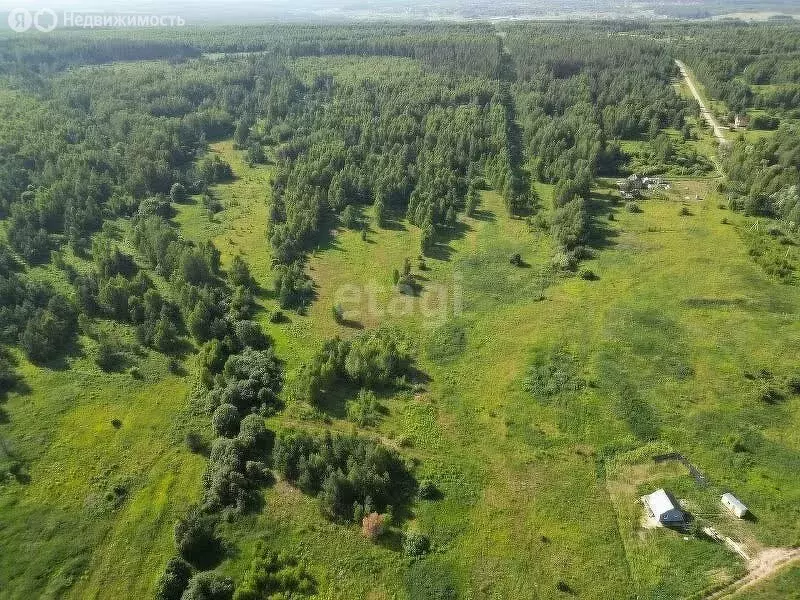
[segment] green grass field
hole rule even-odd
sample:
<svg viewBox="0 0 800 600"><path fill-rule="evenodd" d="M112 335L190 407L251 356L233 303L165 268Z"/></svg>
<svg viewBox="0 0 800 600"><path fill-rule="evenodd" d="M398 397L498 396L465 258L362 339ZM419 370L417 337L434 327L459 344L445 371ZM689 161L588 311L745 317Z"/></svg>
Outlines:
<svg viewBox="0 0 800 600"><path fill-rule="evenodd" d="M641 530L639 495L666 485L699 517L752 548L800 545L800 400L786 391L776 404L762 400L765 388L784 390L787 377L800 375L800 291L770 277L749 257L743 236L752 221L721 208L714 178L674 180L670 192L641 202L642 213L626 211L609 181L602 181L591 201L590 257L579 266L596 274L595 280L551 274L552 236L520 219L509 219L497 192L485 191L476 218L464 218L440 239L423 271L418 265L420 231L398 216L389 229L370 228L364 241L359 232L336 229L308 261L317 296L305 315L288 312L289 322L272 325L267 316L275 308L269 243L265 236L271 165L248 166L229 140L210 147L232 165L235 181L212 187L224 210L210 218L198 203L181 205L175 220L186 239L215 241L225 265L242 253L262 289L258 317L274 339L290 379L326 338L384 324L399 326L414 344L425 390L380 397L386 411L378 425L364 432L398 449L414 465L416 478L433 480L443 497L414 504L410 515L376 545L366 540L355 526L334 525L321 516L316 502L280 480L264 492L265 510L221 526L230 550L219 570L240 580L260 541L306 560L325 599L561 598L560 582L580 598L683 598L742 574L743 561L720 545L664 529ZM82 337L83 352L70 360L69 367L37 368L19 359L27 390L10 394L3 406L9 422L1 426L6 455L21 457L25 472L0 488L0 598L148 598L173 550L172 531L175 520L200 494L205 458L188 452L183 440L188 429L206 430L207 418L190 411L191 357L185 378L168 373L164 356L151 352L136 359L143 378L101 372L90 358L91 341ZM354 429L344 417L344 395L318 410L292 403L267 426ZM711 480L708 488L699 489L683 467L653 465L650 451L664 448L682 452ZM795 568L739 596L752 599L785 598L796 592L799 571ZM416 561L400 553L400 529L416 529L431 536L432 553ZM560 371L569 383L548 394L531 391L531 366ZM739 522L726 517L715 499L729 489L750 506L755 519ZM409 257L420 288L418 296L403 296L394 289L390 275ZM336 325L330 311L343 303L349 326ZM359 60L321 62L331 68L358 69ZM544 205L549 206L550 186L538 187ZM508 261L517 252L524 259L522 268ZM297 67L310 72L315 64L309 58Z"/></svg>
<svg viewBox="0 0 800 600"><path fill-rule="evenodd" d="M173 524L185 504L199 496L198 484L205 460L186 451L183 442L187 426L193 419L187 412L187 380L167 374L163 357L152 354L139 360L143 380L134 380L128 373L112 374L102 373L89 357L72 360L69 370L36 368L23 362L21 370L29 391L10 395L4 407L10 417L3 433L6 449L26 465L20 478L0 488L2 523L0 578L8 598L111 597L144 597L150 593L165 557L171 552ZM118 429L112 425L113 418L122 421Z"/></svg>
<svg viewBox="0 0 800 600"><path fill-rule="evenodd" d="M758 385L744 375L770 364L776 379L790 374L795 365L784 348L797 338L797 323L786 318L797 307L796 289L768 280L747 255L738 230L745 220L718 209L712 181L676 181L668 197L645 202L643 214L631 214L610 203L606 189L594 200L596 257L583 265L599 275L597 282L571 278L554 281L540 303L535 301L550 252L549 234L530 231L524 221L508 219L497 194L485 192L478 219L467 219L420 272L424 285L418 304L392 312L391 270L418 254L418 231L407 225L370 231L365 242L358 233L337 229L330 246L312 256L309 267L318 295L307 316L291 316L292 323L268 327L292 365L328 336L355 331L335 324L329 310L342 297L351 299L348 316L361 327L398 322L419 345L419 367L432 379L425 394L384 399L388 413L375 432L419 461L418 475L433 479L444 493L443 500L418 504L408 526L431 533L435 555L411 567L392 547L370 546L355 530L332 526L316 513L313 503L282 484L266 493L267 511L231 530L244 555L265 532L275 547L291 547L316 567L330 597L389 597L404 590L416 598L409 569L436 585L454 587L461 597L533 597L528 582L536 580L547 598L561 579L585 597L625 597L634 593L679 597L740 573L739 559L720 547L660 530L649 533L644 547L636 545L635 506L619 512L601 470L605 457L656 436L695 459L717 487L730 486L757 508L759 522L738 533L758 544L794 544L797 490L787 485L777 496L772 487L786 480L797 456L797 441L789 423L797 423L796 406L766 406L757 401ZM524 391L521 379L534 356L555 349L573 355L592 386L544 403ZM769 425L745 458L730 450L730 435L751 435L754 422ZM425 310L422 303L439 285L453 288L462 310L441 312L433 299ZM709 493L696 491L686 473L666 481L694 502L708 502ZM308 426L308 411L291 406L273 425ZM350 430L340 406L331 406L328 415L336 429ZM244 253L258 264L266 263L266 243ZM518 251L530 267L513 268L506 258ZM234 576L247 560L229 560L223 568ZM452 330L463 334L455 348L447 344ZM373 297L383 314L371 312L365 297ZM241 179L226 187L232 195L245 182ZM678 215L686 196L691 216ZM599 570L606 574L599 583L591 574Z"/></svg>

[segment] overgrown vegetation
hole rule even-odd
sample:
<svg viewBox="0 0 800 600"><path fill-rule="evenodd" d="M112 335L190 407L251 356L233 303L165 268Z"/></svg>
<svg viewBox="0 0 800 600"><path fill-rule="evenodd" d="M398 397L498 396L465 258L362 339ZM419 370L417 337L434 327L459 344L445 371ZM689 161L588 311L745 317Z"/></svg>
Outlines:
<svg viewBox="0 0 800 600"><path fill-rule="evenodd" d="M310 364L304 365L292 391L295 398L313 403L319 403L326 393L338 384L358 386L373 390L406 384L412 361L407 342L397 331L385 328L363 333L348 340L336 338L326 341L320 351L315 355Z"/></svg>
<svg viewBox="0 0 800 600"><path fill-rule="evenodd" d="M397 454L380 444L366 438L326 434L320 437L297 431L287 431L278 436L274 451L274 466L281 476L308 494L318 497L322 513L330 519L360 523L363 517L375 511L392 513L404 507L414 493L414 482L406 467Z"/></svg>

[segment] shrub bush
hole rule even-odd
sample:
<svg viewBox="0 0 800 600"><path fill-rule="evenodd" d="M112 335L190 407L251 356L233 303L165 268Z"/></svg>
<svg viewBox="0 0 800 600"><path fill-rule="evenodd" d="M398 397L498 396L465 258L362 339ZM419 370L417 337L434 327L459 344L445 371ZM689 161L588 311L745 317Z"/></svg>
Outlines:
<svg viewBox="0 0 800 600"><path fill-rule="evenodd" d="M188 449L193 453L200 453L204 451L206 447L205 441L202 436L202 435L194 431L189 431L186 436L186 444Z"/></svg>
<svg viewBox="0 0 800 600"><path fill-rule="evenodd" d="M186 515L177 521L174 530L174 540L179 554L188 562L199 567L207 565L216 558L220 548L220 543L215 533L216 519L211 515L205 513L198 507L194 506L190 508Z"/></svg>
<svg viewBox="0 0 800 600"><path fill-rule="evenodd" d="M257 350L262 350L266 348L270 345L270 340L263 331L259 323L251 320L239 320L235 322L233 327L236 340L240 348L251 348Z"/></svg>
<svg viewBox="0 0 800 600"><path fill-rule="evenodd" d="M384 516L376 512L373 512L363 517L362 522L362 534L371 541L375 541L384 533Z"/></svg>
<svg viewBox="0 0 800 600"><path fill-rule="evenodd" d="M378 422L380 415L380 407L374 392L361 388L356 399L348 401L346 405L347 419L363 427L373 426Z"/></svg>
<svg viewBox="0 0 800 600"><path fill-rule="evenodd" d="M344 209L340 215L341 222L344 227L350 229L354 229L358 224L358 212L356 208L352 205L347 205Z"/></svg>
<svg viewBox="0 0 800 600"><path fill-rule="evenodd" d="M773 387L764 387L760 392L760 400L765 403L771 405L777 404L782 401L784 397L783 393L779 390Z"/></svg>
<svg viewBox="0 0 800 600"><path fill-rule="evenodd" d="M419 485L418 492L418 497L422 499L429 500L434 499L438 496L439 492L437 488L433 482L429 480L422 480Z"/></svg>
<svg viewBox="0 0 800 600"><path fill-rule="evenodd" d="M553 268L559 271L574 271L577 265L577 258L573 252L557 251L554 255L551 262Z"/></svg>
<svg viewBox="0 0 800 600"><path fill-rule="evenodd" d="M450 321L433 330L428 336L426 347L426 353L428 358L438 363L445 364L453 361L462 355L466 348L467 342L467 336L465 327L461 324L457 322Z"/></svg>
<svg viewBox="0 0 800 600"><path fill-rule="evenodd" d="M388 505L397 506L407 503L414 490L414 482L406 466L396 452L375 441L359 436L326 435L317 437L304 432L284 431L276 440L273 456L274 468L288 481L308 494L318 496L323 514L333 520L350 521L354 520L356 503L362 507L362 515L385 510Z"/></svg>
<svg viewBox="0 0 800 600"><path fill-rule="evenodd" d="M180 600L182 595L186 589L193 574L193 569L191 565L183 559L179 557L173 557L169 561L161 578L157 586L156 595L156 600Z"/></svg>
<svg viewBox="0 0 800 600"><path fill-rule="evenodd" d="M241 353L227 358L221 378L209 394L209 405L214 406L227 403L234 405L243 413L257 410L263 414L269 414L279 407L278 395L283 385L283 368L271 349L257 350L247 347Z"/></svg>
<svg viewBox="0 0 800 600"><path fill-rule="evenodd" d="M271 433L266 429L263 417L257 414L248 414L241 421L239 429L238 439L244 451L250 454L255 454L262 453L266 454L270 452Z"/></svg>
<svg viewBox="0 0 800 600"><path fill-rule="evenodd" d="M253 283L253 279L248 266L244 259L240 255L236 255L233 259L228 274L228 280L233 287L243 286L244 287L251 287Z"/></svg>
<svg viewBox="0 0 800 600"><path fill-rule="evenodd" d="M256 491L259 485L269 483L272 478L263 461L268 458L272 441L270 433L265 428L263 418L258 415L250 414L242 420L239 436L233 438L219 437L213 442L206 471L203 477L204 495L204 508L211 511L217 511L230 506L237 512L242 513L259 505L260 498Z"/></svg>
<svg viewBox="0 0 800 600"><path fill-rule="evenodd" d="M237 434L239 429L240 417L238 409L232 404L223 403L215 410L212 416L212 424L217 434L226 437L233 437Z"/></svg>
<svg viewBox="0 0 800 600"><path fill-rule="evenodd" d="M565 392L574 392L578 391L586 386L586 382L579 374L580 365L575 357L557 349L552 349L537 353L532 364L529 368L523 383L523 387L526 391L539 398L549 398Z"/></svg>
<svg viewBox="0 0 800 600"><path fill-rule="evenodd" d="M407 531L403 538L403 551L407 556L418 557L427 553L430 548L430 540L426 535L413 531Z"/></svg>
<svg viewBox="0 0 800 600"><path fill-rule="evenodd" d="M99 338L95 356L95 362L102 370L107 372L119 369L125 359L124 349L119 340L112 336L108 335L104 335Z"/></svg>
<svg viewBox="0 0 800 600"><path fill-rule="evenodd" d="M301 598L312 597L316 594L316 583L313 577L304 564L295 558L284 553L278 554L267 551L259 543L256 554L243 578L234 596L234 600L252 600L273 599L300 600Z"/></svg>
<svg viewBox="0 0 800 600"><path fill-rule="evenodd" d="M442 561L431 558L422 561L414 561L405 575L406 587L410 598L423 600L455 600L459 597L457 593L451 568Z"/></svg>
<svg viewBox="0 0 800 600"><path fill-rule="evenodd" d="M229 577L225 577L212 572L202 572L195 575L189 582L188 586L182 595L181 600L231 600L234 592L234 586L233 582Z"/></svg>

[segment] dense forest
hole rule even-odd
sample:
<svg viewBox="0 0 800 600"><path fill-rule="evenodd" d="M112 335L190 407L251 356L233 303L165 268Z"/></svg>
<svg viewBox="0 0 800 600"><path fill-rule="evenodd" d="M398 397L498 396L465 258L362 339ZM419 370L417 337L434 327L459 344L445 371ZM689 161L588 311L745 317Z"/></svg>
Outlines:
<svg viewBox="0 0 800 600"><path fill-rule="evenodd" d="M722 101L719 111L724 120L733 123L735 115L749 115L749 129L775 131L770 135L754 138L740 131L730 146L723 151L722 158L727 179L721 186L731 206L749 215L774 217L782 223L773 232L773 237L779 238L784 246L791 245L791 238L800 222L800 199L797 194L800 183L800 141L797 124L800 86L798 59L800 55L800 33L790 25L778 25L768 28L732 23L718 28L694 26L681 33L687 41L687 56L710 95ZM767 253L763 247L750 249L767 270L790 281L795 267L782 248Z"/></svg>
<svg viewBox="0 0 800 600"><path fill-rule="evenodd" d="M223 319L233 298L247 318L247 286L223 286L214 247L186 244L169 221L174 206L199 193L213 210L207 187L231 177L227 165L201 158L207 141L232 136L253 162L265 162L267 147L279 167L273 180L268 235L279 268L274 285L282 307L305 307L312 295L302 261L336 219L351 229L367 227L360 210L371 205L376 227L403 216L422 231L420 253L432 252L438 234L456 224L457 214L474 212L478 190L488 186L501 192L511 215L530 215L539 203L532 181L556 184L552 231L563 252L558 264L571 269L581 256L586 217L584 205L596 176L624 173L626 160L618 141L642 137L669 125L679 130L692 109L669 86L676 70L667 51L655 41L632 40L613 27L568 36L566 26L513 26L500 38L487 25L456 26L437 44L440 25L382 27L366 38L352 35L353 28L273 27L268 46L256 27L228 37L213 29L191 32L186 39L148 40L74 34L13 42L6 40L0 64L10 79L35 90L23 103L5 97L0 210L8 219L4 274L13 290L2 308L13 313L5 340L19 339L31 359L50 358L68 343L76 311L138 325L142 342L165 352L176 349L183 334L202 342L229 334ZM291 57L328 54L385 55L415 58L430 66L430 71L402 70L387 82L366 73L357 81L337 81L330 73L319 73L307 82L286 63ZM76 273L59 260L76 291L77 306L70 310L57 292L20 286L16 257L33 265L47 261L66 248L78 256L93 256L96 271ZM166 299L144 270L101 232L93 244L88 241L108 220L126 219L129 239L152 273L173 283L176 296ZM69 65L164 58L146 72L127 73L125 67L68 69ZM248 58L197 59L204 52L256 52ZM636 46L636 62L630 62L630 45Z"/></svg>
<svg viewBox="0 0 800 600"><path fill-rule="evenodd" d="M784 109L789 111L788 116L796 117L798 84L800 86L800 75L797 64L797 58L800 53L800 38L795 27L789 25L766 27L755 27L736 22L717 27L694 25L678 32L686 46L685 54L692 63L697 74L712 96L724 101L731 111L740 113L751 107Z"/></svg>

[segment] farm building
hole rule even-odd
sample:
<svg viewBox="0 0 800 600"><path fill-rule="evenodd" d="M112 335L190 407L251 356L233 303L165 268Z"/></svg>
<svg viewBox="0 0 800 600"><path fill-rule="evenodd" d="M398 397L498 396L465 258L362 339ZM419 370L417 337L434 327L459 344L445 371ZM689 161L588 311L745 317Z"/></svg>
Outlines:
<svg viewBox="0 0 800 600"><path fill-rule="evenodd" d="M683 525L686 521L686 515L680 508L677 502L671 494L663 489L659 489L654 492L642 498L643 503L651 516L662 524L667 526L676 525Z"/></svg>
<svg viewBox="0 0 800 600"><path fill-rule="evenodd" d="M742 518L747 514L748 508L731 493L726 493L721 496L721 501L724 506L737 517Z"/></svg>
<svg viewBox="0 0 800 600"><path fill-rule="evenodd" d="M669 189L670 187L669 183L660 177L655 177L641 176L637 174L632 174L628 178L618 180L617 183L621 196L625 199L634 199L640 196L644 190L648 190L655 191Z"/></svg>

